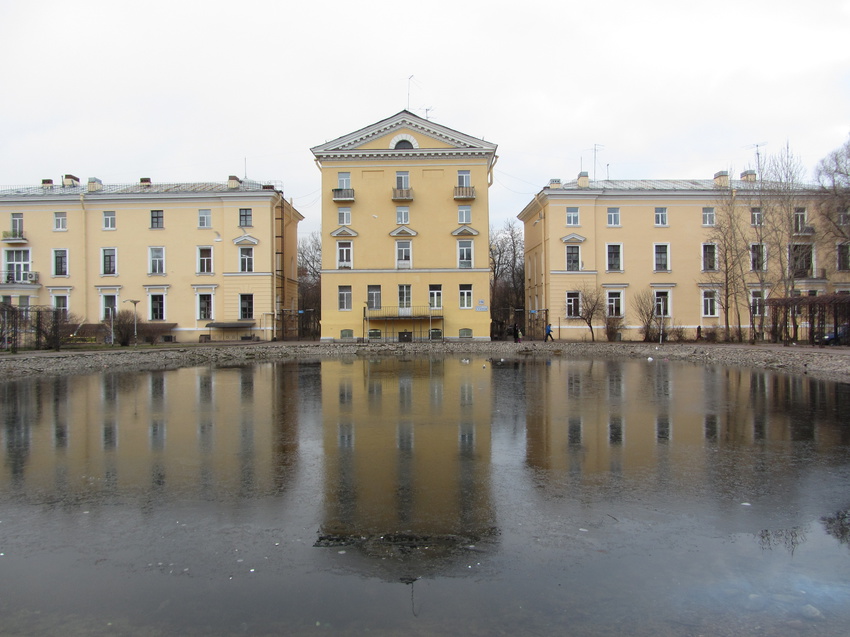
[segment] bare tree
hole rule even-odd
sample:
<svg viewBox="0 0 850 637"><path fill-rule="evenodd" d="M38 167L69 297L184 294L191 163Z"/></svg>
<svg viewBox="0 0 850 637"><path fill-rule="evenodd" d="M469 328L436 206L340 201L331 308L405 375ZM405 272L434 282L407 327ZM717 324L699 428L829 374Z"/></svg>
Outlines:
<svg viewBox="0 0 850 637"><path fill-rule="evenodd" d="M819 218L824 232L841 241L848 241L850 237L850 194L850 138L843 146L829 154L819 162L816 171L816 176L822 191L826 196L822 200L819 209Z"/></svg>
<svg viewBox="0 0 850 637"><path fill-rule="evenodd" d="M579 296L579 305L578 312L576 316L586 323L590 331L592 341L595 341L595 337L593 323L604 316L605 306L605 296L601 288L595 286L588 282L583 284L578 288Z"/></svg>
<svg viewBox="0 0 850 637"><path fill-rule="evenodd" d="M515 220L507 220L500 230L490 230L490 244L489 248L491 272L491 312L497 330L501 331L505 326L514 322L513 311L524 306L524 240L521 228Z"/></svg>
<svg viewBox="0 0 850 637"><path fill-rule="evenodd" d="M656 311L656 302L655 297L651 289L645 289L631 296L631 304L637 318L644 341L649 342L657 339L659 327L657 326L659 318Z"/></svg>
<svg viewBox="0 0 850 637"><path fill-rule="evenodd" d="M322 253L321 236L319 232L313 232L298 240L298 268L299 302L300 317L299 336L317 337L319 330L319 323L321 316L321 285Z"/></svg>

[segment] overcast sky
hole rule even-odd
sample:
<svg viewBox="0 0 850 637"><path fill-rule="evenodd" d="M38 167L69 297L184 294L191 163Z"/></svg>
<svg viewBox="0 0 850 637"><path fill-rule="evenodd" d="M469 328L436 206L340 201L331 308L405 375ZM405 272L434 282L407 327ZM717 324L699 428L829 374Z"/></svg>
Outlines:
<svg viewBox="0 0 850 637"><path fill-rule="evenodd" d="M0 185L31 185L69 173L110 183L137 182L143 176L158 181L224 181L229 174L283 182L285 193L306 217L301 232L319 230L319 172L308 149L407 109L441 124L500 145L491 196L491 221L496 227L515 215L552 178L573 179L582 168L598 178L711 178L718 169L737 173L755 166L755 143L770 155L788 143L810 175L819 159L848 140L850 117L850 0L714 0L707 2L648 0L569 1L435 0L425 3L373 0L363 2L310 0L169 2L0 0Z"/></svg>

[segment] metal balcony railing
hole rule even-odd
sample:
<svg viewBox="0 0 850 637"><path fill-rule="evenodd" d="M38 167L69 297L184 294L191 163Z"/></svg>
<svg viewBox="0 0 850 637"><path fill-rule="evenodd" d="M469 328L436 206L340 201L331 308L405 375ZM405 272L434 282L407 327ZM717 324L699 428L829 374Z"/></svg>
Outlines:
<svg viewBox="0 0 850 637"><path fill-rule="evenodd" d="M8 231L2 231L2 241L9 243L26 243L27 241L25 234L23 230L12 230Z"/></svg>
<svg viewBox="0 0 850 637"><path fill-rule="evenodd" d="M381 319L431 319L443 317L443 307L435 308L427 306L383 306L379 308L365 308L365 318L370 320Z"/></svg>
<svg viewBox="0 0 850 637"><path fill-rule="evenodd" d="M0 284L38 284L39 280L39 272L16 270L4 270L0 272Z"/></svg>
<svg viewBox="0 0 850 637"><path fill-rule="evenodd" d="M332 190L333 196L333 201L355 201L355 192L353 188L336 188Z"/></svg>

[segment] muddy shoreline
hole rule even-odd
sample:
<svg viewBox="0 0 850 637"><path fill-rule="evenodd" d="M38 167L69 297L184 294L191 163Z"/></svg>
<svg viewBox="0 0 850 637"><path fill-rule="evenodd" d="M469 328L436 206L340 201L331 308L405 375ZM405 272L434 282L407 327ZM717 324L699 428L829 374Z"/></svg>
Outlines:
<svg viewBox="0 0 850 637"><path fill-rule="evenodd" d="M545 343L536 341L519 343L495 341L482 343L445 342L437 343L346 343L278 342L173 346L146 346L100 350L0 354L0 382L26 377L95 373L107 370L144 371L208 365L217 366L293 360L315 360L344 357L463 355L512 359L523 358L589 358L612 359L648 358L773 370L850 384L850 348L823 348L803 346L716 344L684 343L680 344L560 342Z"/></svg>

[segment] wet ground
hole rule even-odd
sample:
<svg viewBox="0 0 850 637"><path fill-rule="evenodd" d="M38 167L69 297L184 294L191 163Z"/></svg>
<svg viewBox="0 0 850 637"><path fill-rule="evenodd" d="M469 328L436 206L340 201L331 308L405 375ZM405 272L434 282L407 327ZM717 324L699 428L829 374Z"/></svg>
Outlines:
<svg viewBox="0 0 850 637"><path fill-rule="evenodd" d="M848 386L771 374L664 363L587 361L534 362L457 359L334 361L20 381L2 386L3 462L0 482L0 635L304 635L323 634L618 635L846 635L850 619L850 407Z"/></svg>

